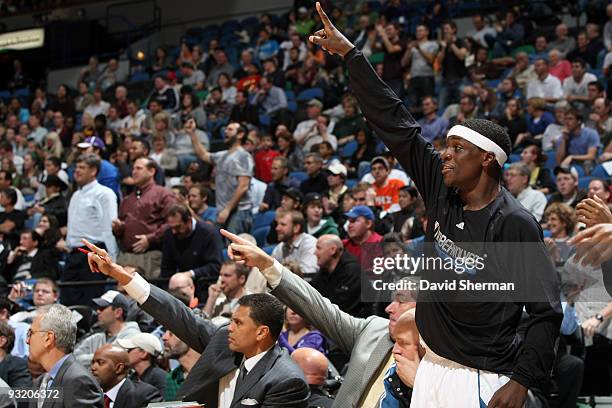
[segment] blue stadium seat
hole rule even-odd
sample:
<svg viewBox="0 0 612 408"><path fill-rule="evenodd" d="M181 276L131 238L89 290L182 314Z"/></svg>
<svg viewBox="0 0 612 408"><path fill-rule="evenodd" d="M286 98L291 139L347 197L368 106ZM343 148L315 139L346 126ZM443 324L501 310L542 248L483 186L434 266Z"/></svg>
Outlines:
<svg viewBox="0 0 612 408"><path fill-rule="evenodd" d="M341 157L345 158L350 157L356 152L358 148L358 144L357 141L353 140L351 141L350 141L340 148L339 153L340 157Z"/></svg>
<svg viewBox="0 0 612 408"><path fill-rule="evenodd" d="M285 94L288 101L294 101L296 100L296 96L294 92L291 90L285 90Z"/></svg>
<svg viewBox="0 0 612 408"><path fill-rule="evenodd" d="M510 163L514 163L520 161L520 154L511 154L509 157L509 161Z"/></svg>
<svg viewBox="0 0 612 408"><path fill-rule="evenodd" d="M261 125L266 127L270 126L271 120L270 116L266 115L267 114L263 114L259 115L259 121Z"/></svg>
<svg viewBox="0 0 612 408"><path fill-rule="evenodd" d="M5 101L9 101L11 97L11 95L10 91L0 91L0 99L4 100Z"/></svg>
<svg viewBox="0 0 612 408"><path fill-rule="evenodd" d="M543 231L543 237L545 238L552 237L552 232L550 230L546 229L544 230Z"/></svg>
<svg viewBox="0 0 612 408"><path fill-rule="evenodd" d="M552 172L556 166L556 156L555 151L548 151L543 153L547 155L547 159L545 164L545 168L549 169Z"/></svg>
<svg viewBox="0 0 612 408"><path fill-rule="evenodd" d="M320 88L315 88L317 87L313 88L306 89L302 91L298 94L297 99L299 101L306 101L306 102L314 98L321 100L322 100L324 96L324 91Z"/></svg>
<svg viewBox="0 0 612 408"><path fill-rule="evenodd" d="M15 90L13 94L13 97L20 98L18 99L28 98L30 94L30 92L29 88L25 87L27 88L20 88Z"/></svg>
<svg viewBox="0 0 612 408"><path fill-rule="evenodd" d="M586 172L584 168L579 164L573 163L572 162L571 167L574 167L578 173L579 177L581 178L586 176Z"/></svg>
<svg viewBox="0 0 612 408"><path fill-rule="evenodd" d="M304 181L304 180L308 179L308 176L306 172L291 172L289 175L289 176L294 178L300 182Z"/></svg>
<svg viewBox="0 0 612 408"><path fill-rule="evenodd" d="M578 181L579 190L580 189L586 190L591 180L592 180L596 177L584 176L586 177L580 177Z"/></svg>
<svg viewBox="0 0 612 408"><path fill-rule="evenodd" d="M149 81L150 77L149 73L140 71L142 72L135 72L131 77L129 82L131 83L135 83Z"/></svg>
<svg viewBox="0 0 612 408"><path fill-rule="evenodd" d="M607 173L607 172L601 163L600 165L596 166L591 173L591 176L598 178L608 179L611 175Z"/></svg>
<svg viewBox="0 0 612 408"><path fill-rule="evenodd" d="M351 189L356 185L358 184L359 180L357 179L347 179L345 183L348 188Z"/></svg>
<svg viewBox="0 0 612 408"><path fill-rule="evenodd" d="M252 234L256 240L259 247L264 247L266 243L266 240L271 228L270 226L265 226L256 229L252 231Z"/></svg>
<svg viewBox="0 0 612 408"><path fill-rule="evenodd" d="M288 110L293 113L295 113L297 111L298 107L297 103L294 101L288 101Z"/></svg>
<svg viewBox="0 0 612 408"><path fill-rule="evenodd" d="M265 226L270 226L274 220L275 218L275 212L274 210L270 210L262 213L259 213L254 216L252 228L250 229L254 230Z"/></svg>
<svg viewBox="0 0 612 408"><path fill-rule="evenodd" d="M277 245L269 245L262 248L268 255L271 255L273 251L276 246Z"/></svg>
<svg viewBox="0 0 612 408"><path fill-rule="evenodd" d="M226 246L224 249L223 247L222 253L222 257L223 261L225 261L229 260L228 251Z"/></svg>

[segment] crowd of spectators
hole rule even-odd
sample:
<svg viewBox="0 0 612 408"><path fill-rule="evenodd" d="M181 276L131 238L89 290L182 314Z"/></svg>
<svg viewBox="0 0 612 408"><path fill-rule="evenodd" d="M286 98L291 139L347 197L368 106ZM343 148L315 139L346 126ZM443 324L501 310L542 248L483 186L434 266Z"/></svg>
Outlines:
<svg viewBox="0 0 612 408"><path fill-rule="evenodd" d="M46 376L59 360L92 368L81 388L99 405L109 398L118 407L193 395L182 385L207 348L141 310L122 285L107 291L105 276L90 271L82 238L109 252L110 257L155 285L165 288L197 317L219 328L228 323L240 305L258 305L252 296L266 291L266 281L258 270L228 260L221 227L257 244L349 315L391 317L393 322L415 304L407 300L373 303L361 302L363 266L372 255L369 244L392 243L406 250L418 247L427 228L427 215L418 191L363 119L340 58L326 53L305 38L321 24L312 7L301 1L283 18L263 14L238 53L216 37L204 44L192 44L186 36L175 56L160 46L151 61L131 75L150 74L152 79L144 95L134 90L134 81L122 75L114 58L102 68L95 55L81 72L78 83L59 86L53 95L37 87L30 101L16 96L0 104L0 273L7 294L0 301L0 377L12 388L50 380ZM446 148L445 138L448 128L472 118L490 119L508 130L514 151L504 171L505 188L542 224L546 244L561 271L573 254L566 242L582 228L612 221L612 138L611 93L606 92L612 73L612 4L599 12L610 20L590 19L585 27L539 26L525 17L526 9L516 7L494 15L473 14L469 32L460 34L445 2L432 2L421 19L409 19L407 1L387 0L377 8L367 1L352 9L331 8L331 19L355 44L418 120L424 138L440 152ZM601 390L582 383L584 364L611 353L611 304L587 302L587 294L566 294L564 339L585 338L586 352L560 353L565 362L556 364L553 392L561 406L573 406L580 391L595 393ZM329 370L343 371L351 352L323 334L327 332L287 307L278 344L292 352L320 406L332 406ZM80 315L77 345L55 334L55 345L28 351L45 331L66 330L67 311L58 302ZM15 60L11 89L26 83L21 63ZM126 395L143 400L117 403ZM612 364L609 359L606 373L612 382Z"/></svg>

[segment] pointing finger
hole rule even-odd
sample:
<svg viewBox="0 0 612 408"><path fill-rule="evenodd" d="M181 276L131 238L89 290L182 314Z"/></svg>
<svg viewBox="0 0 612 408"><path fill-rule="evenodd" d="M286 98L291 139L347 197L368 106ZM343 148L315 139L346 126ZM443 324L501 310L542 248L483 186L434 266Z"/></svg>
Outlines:
<svg viewBox="0 0 612 408"><path fill-rule="evenodd" d="M233 242L238 244L247 245L252 245L250 242L242 238L235 234L234 234L227 230L221 228L220 232L221 234Z"/></svg>
<svg viewBox="0 0 612 408"><path fill-rule="evenodd" d="M320 6L320 2L316 2L316 8L326 30L327 29L331 29L334 27L327 15L323 10L321 4Z"/></svg>

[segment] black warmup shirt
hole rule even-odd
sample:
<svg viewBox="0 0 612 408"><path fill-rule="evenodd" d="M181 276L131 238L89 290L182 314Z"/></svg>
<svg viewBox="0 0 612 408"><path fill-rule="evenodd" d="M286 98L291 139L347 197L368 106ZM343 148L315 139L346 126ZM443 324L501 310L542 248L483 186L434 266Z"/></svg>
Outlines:
<svg viewBox="0 0 612 408"><path fill-rule="evenodd" d="M461 296L454 301L441 292L423 291L419 292L416 320L420 333L430 348L439 355L466 366L507 375L526 387L539 386L547 382L554 359L554 349L562 318L557 277L542 240L542 231L536 220L503 187L493 202L479 211L465 211L457 191L444 185L441 172L442 162L434 148L421 137L419 126L390 88L380 80L371 66L359 51L354 49L346 55L351 87L370 126L385 143L415 183L423 198L429 219L426 240L436 250L452 257L466 243L530 243L537 256L523 256L519 253L503 259L492 257L485 262L486 270L469 279L496 278L502 281L516 281L520 287L531 286L539 295L537 303L516 302L508 298L485 301L476 293L468 302ZM454 271L427 271L427 279L437 282L458 278ZM530 321L524 341L519 341L517 330L523 309L530 315ZM475 251L474 256L486 256Z"/></svg>

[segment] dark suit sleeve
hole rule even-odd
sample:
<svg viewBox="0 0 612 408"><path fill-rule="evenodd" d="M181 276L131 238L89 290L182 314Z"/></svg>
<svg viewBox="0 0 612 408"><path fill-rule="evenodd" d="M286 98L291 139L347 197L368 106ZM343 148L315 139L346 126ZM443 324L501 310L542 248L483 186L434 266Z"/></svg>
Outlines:
<svg viewBox="0 0 612 408"><path fill-rule="evenodd" d="M204 229L202 232L204 233L205 237L201 243L202 246L200 256L202 257L201 266L193 269L195 276L194 282L202 278L209 283L217 280L222 262L222 251L223 245L221 237L212 226L204 225Z"/></svg>
<svg viewBox="0 0 612 408"><path fill-rule="evenodd" d="M210 322L195 316L194 312L176 298L164 291L152 285L150 286L150 294L146 301L140 306L148 313L159 323L172 332L190 347L199 353L202 353L208 344L212 335L216 330L216 326Z"/></svg>
<svg viewBox="0 0 612 408"><path fill-rule="evenodd" d="M94 378L81 366L73 367L78 364L75 360L72 366L68 368L68 371L74 371L72 375L65 377L63 383L59 386L63 388L64 406L72 408L90 408L94 407L99 408L104 408L103 394Z"/></svg>
<svg viewBox="0 0 612 408"><path fill-rule="evenodd" d="M275 383L266 393L264 401L262 401L261 407L294 408L307 408L310 391L308 386L304 380L290 376L290 377Z"/></svg>
<svg viewBox="0 0 612 408"><path fill-rule="evenodd" d="M174 257L175 253L173 248L173 244L174 240L171 236L171 230L166 230L163 236L162 243L162 250L161 273L161 277L169 277L177 272L176 263Z"/></svg>
<svg viewBox="0 0 612 408"><path fill-rule="evenodd" d="M7 375L7 383L10 387L15 388L27 388L32 386L32 382L31 377L29 373L26 361L22 358L11 356Z"/></svg>

